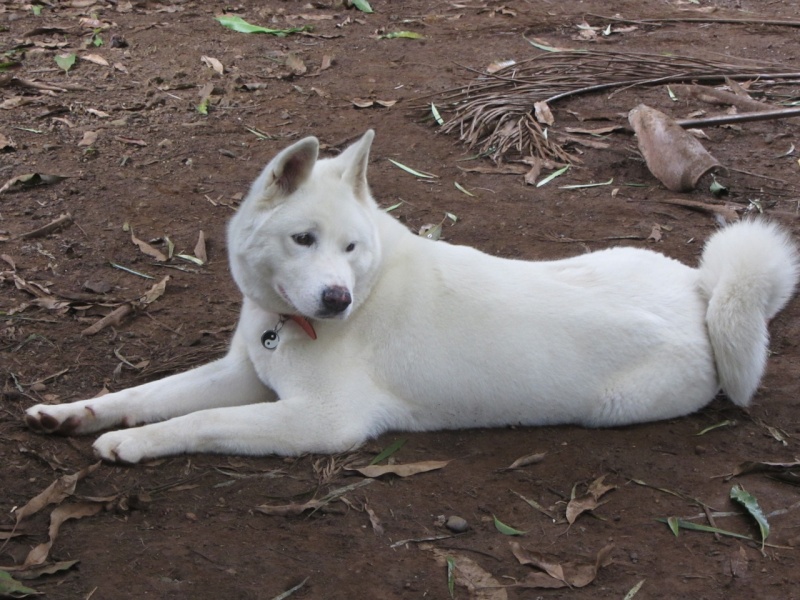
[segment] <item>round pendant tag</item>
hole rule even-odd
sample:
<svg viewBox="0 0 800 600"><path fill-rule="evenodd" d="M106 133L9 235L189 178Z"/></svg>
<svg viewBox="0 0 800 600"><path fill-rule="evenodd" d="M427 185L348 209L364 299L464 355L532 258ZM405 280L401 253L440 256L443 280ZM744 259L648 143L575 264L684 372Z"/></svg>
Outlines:
<svg viewBox="0 0 800 600"><path fill-rule="evenodd" d="M279 340L278 333L274 330L267 330L262 334L261 338L261 342L264 348L272 350L276 348L278 344Z"/></svg>

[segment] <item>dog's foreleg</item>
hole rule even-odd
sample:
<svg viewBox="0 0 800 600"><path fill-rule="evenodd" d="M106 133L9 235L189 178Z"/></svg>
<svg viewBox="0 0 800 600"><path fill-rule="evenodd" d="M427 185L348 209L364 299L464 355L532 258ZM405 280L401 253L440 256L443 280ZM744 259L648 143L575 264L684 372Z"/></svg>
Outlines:
<svg viewBox="0 0 800 600"><path fill-rule="evenodd" d="M228 355L219 360L180 374L96 398L60 405L36 405L26 411L26 423L34 429L50 433L81 434L119 426L129 427L135 425L168 419L196 411L215 407L234 406L275 399L275 394L260 382L244 350L233 347Z"/></svg>
<svg viewBox="0 0 800 600"><path fill-rule="evenodd" d="M332 453L345 451L359 445L382 429L370 411L328 402L322 399L315 401L306 399L290 398L271 403L262 403L246 406L200 411L159 423L103 434L94 444L95 451L103 459L116 462L134 463L163 456L187 453L224 453L244 455L297 455L309 452Z"/></svg>

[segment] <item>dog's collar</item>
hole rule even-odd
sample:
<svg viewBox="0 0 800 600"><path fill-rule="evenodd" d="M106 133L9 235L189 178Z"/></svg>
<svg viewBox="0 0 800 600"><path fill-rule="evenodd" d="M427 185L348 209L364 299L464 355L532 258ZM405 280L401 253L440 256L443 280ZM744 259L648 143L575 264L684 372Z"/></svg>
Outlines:
<svg viewBox="0 0 800 600"><path fill-rule="evenodd" d="M279 320L275 327L264 332L261 337L261 343L266 349L273 350L276 348L280 340L278 333L286 322L290 320L298 324L303 331L314 341L317 337L316 333L312 324L308 319L300 315L280 315Z"/></svg>

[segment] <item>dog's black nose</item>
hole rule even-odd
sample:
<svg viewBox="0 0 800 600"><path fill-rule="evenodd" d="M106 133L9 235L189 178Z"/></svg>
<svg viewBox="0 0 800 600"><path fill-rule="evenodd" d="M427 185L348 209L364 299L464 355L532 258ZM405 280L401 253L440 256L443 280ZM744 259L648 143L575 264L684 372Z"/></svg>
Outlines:
<svg viewBox="0 0 800 600"><path fill-rule="evenodd" d="M322 303L326 310L333 314L337 314L343 312L352 302L351 294L347 288L339 286L334 286L325 289L322 294Z"/></svg>

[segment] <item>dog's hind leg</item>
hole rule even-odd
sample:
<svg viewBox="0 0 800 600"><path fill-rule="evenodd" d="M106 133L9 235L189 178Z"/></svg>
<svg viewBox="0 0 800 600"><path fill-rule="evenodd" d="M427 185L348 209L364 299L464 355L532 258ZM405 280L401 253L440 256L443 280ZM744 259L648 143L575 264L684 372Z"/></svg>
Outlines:
<svg viewBox="0 0 800 600"><path fill-rule="evenodd" d="M81 434L121 426L129 427L134 425L159 421L201 410L217 407L242 405L275 399L275 394L261 383L250 362L245 349L234 342L230 351L224 358L192 370L142 385L88 400L59 405L36 405L26 411L26 422L33 429L50 433Z"/></svg>

